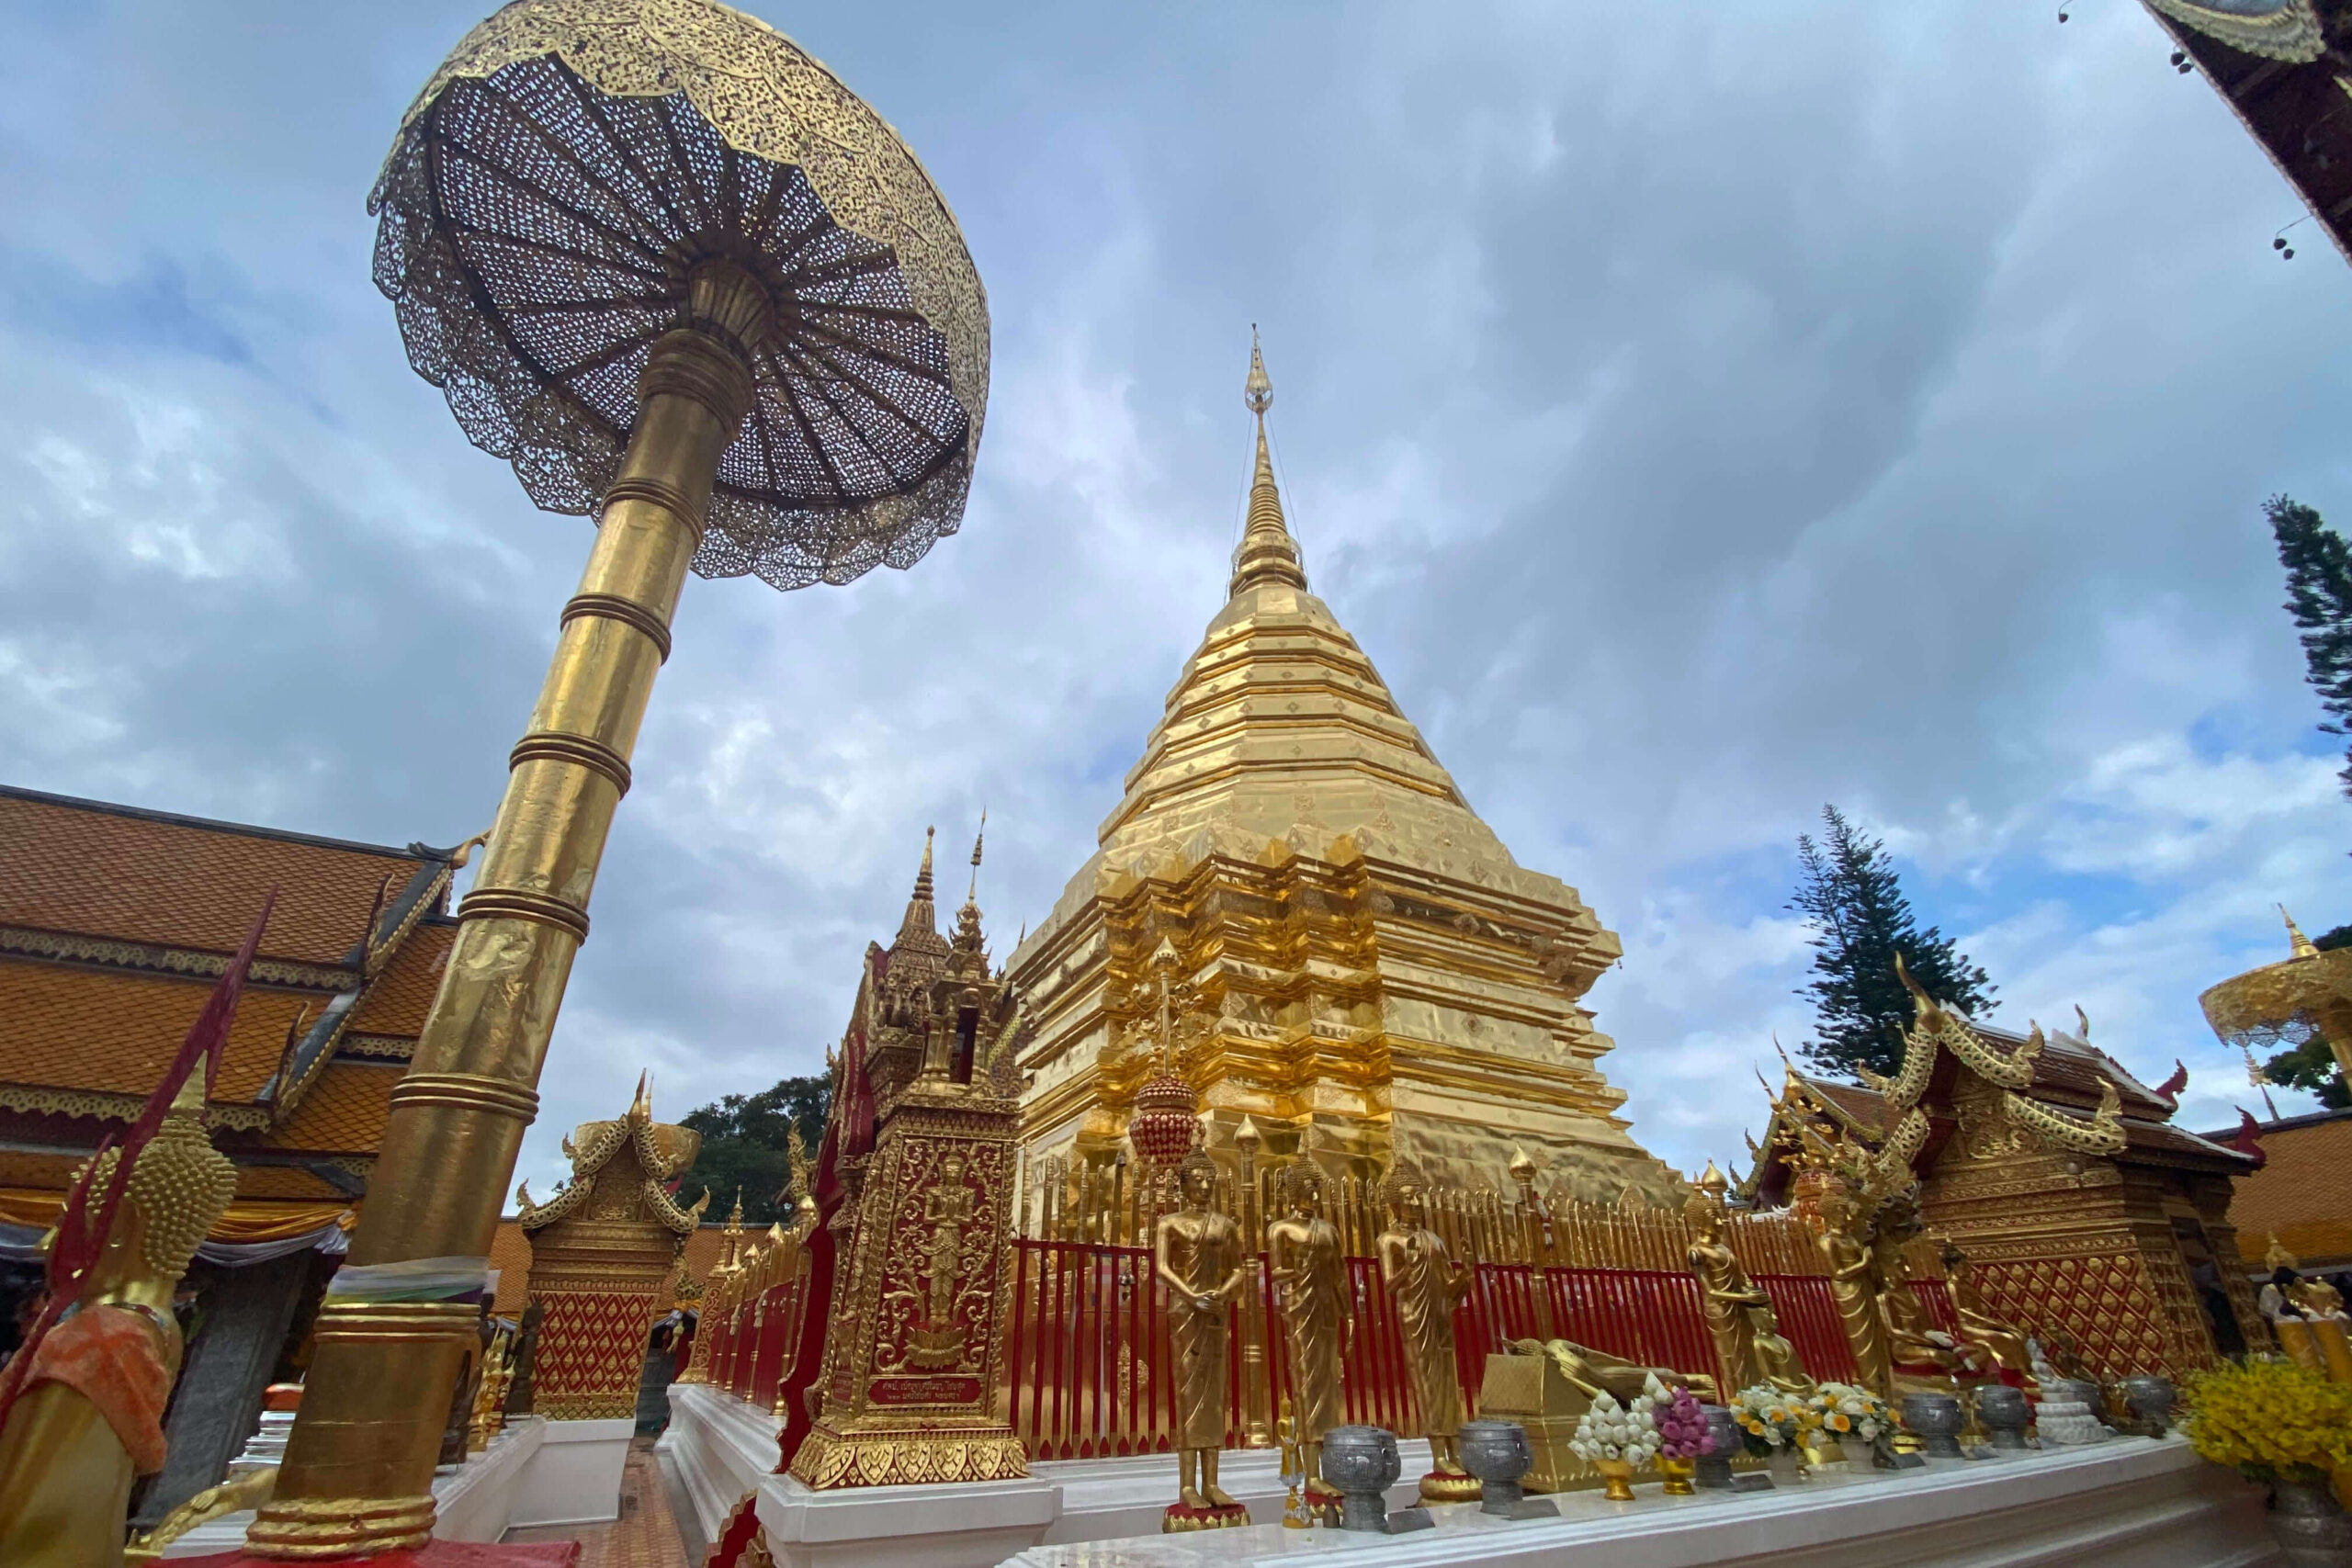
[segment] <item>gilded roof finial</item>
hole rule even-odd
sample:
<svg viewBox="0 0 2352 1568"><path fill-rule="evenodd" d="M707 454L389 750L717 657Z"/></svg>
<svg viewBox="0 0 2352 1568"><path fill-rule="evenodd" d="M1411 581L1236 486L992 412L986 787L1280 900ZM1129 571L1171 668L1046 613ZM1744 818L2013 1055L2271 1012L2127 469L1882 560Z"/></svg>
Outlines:
<svg viewBox="0 0 2352 1568"><path fill-rule="evenodd" d="M934 828L927 827L925 845L913 889L899 934L899 942L916 935L937 936L933 875Z"/></svg>
<svg viewBox="0 0 2352 1568"><path fill-rule="evenodd" d="M2300 959L2315 957L2319 951L2299 928L2281 904L2279 909L2290 940L2291 958Z"/></svg>
<svg viewBox="0 0 2352 1568"><path fill-rule="evenodd" d="M978 871L982 863L982 857L987 811L985 806L980 816L979 824L970 859L972 870L970 886L967 891L967 904L976 904Z"/></svg>
<svg viewBox="0 0 2352 1568"><path fill-rule="evenodd" d="M1257 419L1256 453L1244 536L1236 554L1230 589L1232 595L1262 583L1278 582L1303 589L1307 582L1295 543L1287 528L1272 468L1263 417L1272 400L1272 387L1265 370L1254 323L1250 369L1245 384L1245 402Z"/></svg>
<svg viewBox="0 0 2352 1568"><path fill-rule="evenodd" d="M1259 419L1261 427L1265 412L1271 407L1273 394L1271 380L1264 367L1259 342L1257 326L1253 322L1250 368L1245 383L1245 403Z"/></svg>

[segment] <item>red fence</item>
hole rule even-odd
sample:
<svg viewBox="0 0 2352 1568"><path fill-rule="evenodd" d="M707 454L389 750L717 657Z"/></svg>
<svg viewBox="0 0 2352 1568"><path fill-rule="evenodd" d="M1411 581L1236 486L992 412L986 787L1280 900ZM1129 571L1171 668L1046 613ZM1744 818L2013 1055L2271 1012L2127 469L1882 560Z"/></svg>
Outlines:
<svg viewBox="0 0 2352 1568"><path fill-rule="evenodd" d="M1162 1294L1148 1249L1094 1242L1015 1240L1014 1307L1009 1348L1009 1420L1037 1459L1098 1458L1168 1450L1172 1422L1170 1360ZM1475 1409L1487 1355L1514 1340L1550 1334L1642 1364L1720 1374L1694 1276L1663 1270L1482 1264L1455 1319L1457 1368L1466 1408ZM1350 1331L1341 1359L1346 1418L1410 1435L1419 1430L1396 1314L1374 1258L1347 1258ZM1233 1310L1228 1385L1228 1446L1242 1447L1266 1427L1288 1377L1284 1346L1261 1258L1255 1280ZM1847 1381L1855 1373L1825 1278L1771 1274L1757 1280L1773 1299L1781 1327L1815 1377ZM1912 1282L1938 1323L1949 1325L1951 1314L1940 1280Z"/></svg>
<svg viewBox="0 0 2352 1568"><path fill-rule="evenodd" d="M804 1275L772 1285L729 1306L714 1306L703 1314L696 1328L707 1346L696 1353L708 1385L772 1410L780 1384L789 1369L788 1360L801 1314L806 1310L806 1282Z"/></svg>

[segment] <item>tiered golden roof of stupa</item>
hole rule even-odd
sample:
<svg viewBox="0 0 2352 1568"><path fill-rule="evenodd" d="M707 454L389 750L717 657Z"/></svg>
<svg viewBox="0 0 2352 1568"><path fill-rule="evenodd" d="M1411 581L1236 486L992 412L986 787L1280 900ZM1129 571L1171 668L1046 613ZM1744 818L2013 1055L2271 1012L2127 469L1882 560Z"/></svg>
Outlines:
<svg viewBox="0 0 2352 1568"><path fill-rule="evenodd" d="M1609 1045L1576 1001L1622 949L1563 882L1522 867L1472 809L1355 640L1314 593L1286 522L1264 432L1272 389L1254 344L1246 399L1259 423L1250 504L1225 603L1180 676L1090 860L1011 963L1038 1031L1027 1107L1033 1147L1109 1148L1150 1053L1129 1043L1146 957L1164 936L1180 950L1200 1009L1184 1066L1226 1139L1244 1113L1255 1116L1275 1155L1304 1145L1344 1163L1377 1167L1400 1139L1419 1161L1499 1181L1513 1140L1553 1154L1557 1172L1612 1197L1627 1184L1665 1195L1674 1179L1635 1145L1611 1113L1623 1100L1591 1064Z"/></svg>

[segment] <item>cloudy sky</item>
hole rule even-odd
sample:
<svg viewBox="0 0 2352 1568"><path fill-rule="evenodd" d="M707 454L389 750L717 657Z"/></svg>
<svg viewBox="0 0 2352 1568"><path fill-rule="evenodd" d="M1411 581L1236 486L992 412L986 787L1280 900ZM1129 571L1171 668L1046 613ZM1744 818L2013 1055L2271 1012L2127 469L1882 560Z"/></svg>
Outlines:
<svg viewBox="0 0 2352 1568"><path fill-rule="evenodd" d="M1995 975L2007 1024L2089 1011L2098 1041L2151 1080L2188 1062L2187 1121L2220 1125L2250 1091L2195 1010L2203 985L2281 952L2274 899L2315 931L2352 918L2352 818L2301 672L2259 502L2278 489L2352 521L2352 276L2311 223L2284 264L2268 244L2299 201L2132 0L1984 4L937 6L756 5L899 126L955 204L990 294L995 345L991 416L966 527L914 570L782 596L749 580L690 584L607 859L522 1173L550 1182L561 1129L619 1110L644 1065L667 1111L816 1067L844 1021L864 942L894 928L926 823L956 848L989 808L983 898L1001 953L1080 863L1181 663L1219 602L1246 482L1249 425L1239 397L1251 321L1263 328L1285 494L1315 581L1518 859L1577 885L1627 950L1591 994L1638 1138L1688 1168L1762 1123L1748 1066L1806 1033L1804 935L1785 913L1796 834L1835 800L1894 846L1917 905ZM588 540L584 521L538 513L405 365L390 306L370 287L365 197L400 112L481 6L11 5L0 92L0 779L31 787L365 840L455 841L486 825Z"/></svg>

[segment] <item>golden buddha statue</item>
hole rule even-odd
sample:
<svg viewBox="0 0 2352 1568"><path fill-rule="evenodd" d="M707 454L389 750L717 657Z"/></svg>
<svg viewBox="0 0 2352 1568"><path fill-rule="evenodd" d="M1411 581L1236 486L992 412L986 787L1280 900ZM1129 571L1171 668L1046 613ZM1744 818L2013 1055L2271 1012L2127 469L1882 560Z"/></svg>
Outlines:
<svg viewBox="0 0 2352 1568"><path fill-rule="evenodd" d="M1692 1238L1686 1258L1701 1286L1703 1311L1728 1387L1722 1391L1726 1400L1744 1389L1764 1382L1786 1393L1804 1393L1815 1387L1788 1341L1780 1333L1769 1295L1750 1280L1737 1257L1724 1241L1726 1182L1711 1163L1684 1210Z"/></svg>
<svg viewBox="0 0 2352 1568"><path fill-rule="evenodd" d="M203 1123L204 1073L199 1066L175 1100L153 1139L139 1152L97 1260L81 1289L77 1310L43 1338L0 1435L0 1561L14 1568L71 1568L121 1561L129 1495L136 1477L161 1470L165 1451L161 1420L185 1348L171 1305L178 1284L200 1243L234 1196L235 1168L214 1149ZM92 1223L117 1155L103 1155L89 1184L88 1213Z"/></svg>
<svg viewBox="0 0 2352 1568"><path fill-rule="evenodd" d="M1212 1208L1217 1170L1209 1156L1195 1148L1178 1166L1177 1179L1182 1207L1160 1217L1155 1234L1155 1270L1165 1288L1174 1377L1174 1446L1179 1461L1181 1502L1164 1521L1164 1528L1196 1528L1211 1516L1240 1507L1217 1483L1217 1465L1227 1426L1228 1305L1243 1282L1243 1250L1238 1228L1230 1218Z"/></svg>
<svg viewBox="0 0 2352 1568"><path fill-rule="evenodd" d="M1472 1280L1472 1269L1453 1259L1442 1237L1426 1226L1423 1190L1419 1173L1401 1162L1391 1171L1384 1190L1392 1223L1375 1240L1383 1282L1395 1303L1408 1382L1432 1452L1432 1471L1421 1483L1421 1495L1429 1501L1447 1502L1477 1496L1477 1484L1458 1463L1457 1437L1464 1417L1453 1317Z"/></svg>
<svg viewBox="0 0 2352 1568"><path fill-rule="evenodd" d="M1679 1383L1688 1387L1696 1398L1711 1403L1720 1403L1714 1376L1638 1364L1565 1338L1544 1340L1529 1338L1506 1342L1505 1354L1546 1358L1575 1391L1589 1402L1605 1392L1623 1404L1640 1395L1652 1377L1669 1386Z"/></svg>
<svg viewBox="0 0 2352 1568"><path fill-rule="evenodd" d="M1870 1247L1871 1269L1892 1363L1897 1374L1915 1376L1931 1367L1939 1377L1981 1375L1987 1370L1933 1325L1912 1285L1905 1248L1923 1232L1915 1193L1899 1191L1883 1200L1877 1210Z"/></svg>
<svg viewBox="0 0 2352 1568"><path fill-rule="evenodd" d="M1983 1301L1971 1261L1957 1246L1947 1241L1939 1256L1946 1270L1947 1292L1954 1310L1964 1346L1977 1348L2004 1371L2016 1374L2026 1390L2038 1390L2026 1333L2017 1325L1994 1316Z"/></svg>
<svg viewBox="0 0 2352 1568"><path fill-rule="evenodd" d="M1284 1330L1293 1393L1290 1403L1294 1439L1300 1447L1307 1495L1312 1504L1337 1500L1338 1495L1319 1475L1323 1434L1344 1422L1340 1394L1342 1341L1349 1325L1346 1281L1338 1231L1322 1214L1323 1187L1321 1173L1303 1158L1285 1172L1287 1213L1267 1230L1270 1273Z"/></svg>
<svg viewBox="0 0 2352 1568"><path fill-rule="evenodd" d="M1874 1282L1871 1250L1859 1236L1859 1215L1852 1195L1834 1184L1819 1196L1816 1208L1820 1227L1815 1242L1829 1269L1829 1286L1838 1314L1840 1326L1857 1367L1857 1381L1884 1396L1893 1395L1893 1371L1888 1327Z"/></svg>

